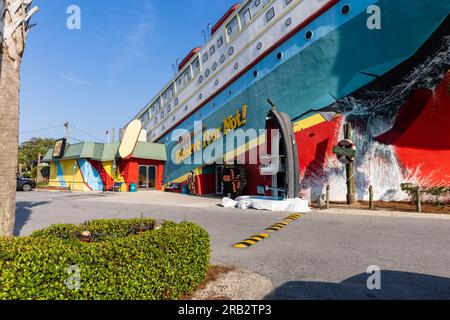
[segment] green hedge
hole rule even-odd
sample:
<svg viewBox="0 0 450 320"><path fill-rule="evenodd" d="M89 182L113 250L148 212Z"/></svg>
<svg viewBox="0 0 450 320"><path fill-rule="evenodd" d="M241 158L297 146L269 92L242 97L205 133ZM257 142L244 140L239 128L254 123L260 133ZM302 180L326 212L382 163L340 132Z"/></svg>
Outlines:
<svg viewBox="0 0 450 320"><path fill-rule="evenodd" d="M142 220L103 220L90 222L88 228L91 233L99 235L95 242L83 243L75 235L86 230L86 226L64 225L56 225L25 238L0 239L0 299L58 299L145 300L178 299L181 295L192 293L205 279L209 267L210 249L209 237L206 231L196 225L186 222L179 224L165 223L161 229L127 236L130 229L141 225ZM79 266L80 286L78 290L67 269L72 266ZM144 226L153 226L154 220L144 220Z"/></svg>

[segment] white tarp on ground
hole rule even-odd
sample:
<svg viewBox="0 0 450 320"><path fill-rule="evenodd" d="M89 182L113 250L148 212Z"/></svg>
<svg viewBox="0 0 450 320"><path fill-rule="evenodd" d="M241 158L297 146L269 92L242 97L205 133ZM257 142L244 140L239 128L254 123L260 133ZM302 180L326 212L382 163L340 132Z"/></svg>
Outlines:
<svg viewBox="0 0 450 320"><path fill-rule="evenodd" d="M244 196L233 200L229 198L223 198L223 206L226 208L230 208L249 209L264 210L276 212L301 213L306 212L310 212L309 204L308 200L299 198L295 199L275 200L270 199L261 197L256 197Z"/></svg>

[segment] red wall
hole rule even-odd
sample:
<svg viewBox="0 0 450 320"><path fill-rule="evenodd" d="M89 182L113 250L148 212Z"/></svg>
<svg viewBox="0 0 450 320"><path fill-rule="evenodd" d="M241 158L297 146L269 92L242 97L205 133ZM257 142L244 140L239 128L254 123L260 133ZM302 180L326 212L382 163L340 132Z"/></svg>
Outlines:
<svg viewBox="0 0 450 320"><path fill-rule="evenodd" d="M417 175L418 180L421 180L422 184L429 186L450 186L450 127L449 123L450 115L450 74L449 72L443 82L438 86L434 92L427 90L416 90L413 95L404 106L399 114L393 129L377 138L380 142L394 146L398 158L405 170L405 175Z"/></svg>
<svg viewBox="0 0 450 320"><path fill-rule="evenodd" d="M133 159L125 160L121 161L119 165L121 173L128 187L132 183L139 183L139 165L153 165L157 167L156 188L158 190L162 190L162 183L164 172L164 166L162 161L149 160L139 159L131 158Z"/></svg>

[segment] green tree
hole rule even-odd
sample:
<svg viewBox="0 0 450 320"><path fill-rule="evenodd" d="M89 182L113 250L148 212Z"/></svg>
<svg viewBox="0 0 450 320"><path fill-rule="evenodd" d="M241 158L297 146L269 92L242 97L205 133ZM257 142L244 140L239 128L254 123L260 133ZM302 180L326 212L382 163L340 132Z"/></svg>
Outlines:
<svg viewBox="0 0 450 320"><path fill-rule="evenodd" d="M43 158L50 148L54 147L55 140L48 138L40 138L34 137L29 140L22 143L19 147L19 164L21 165L23 174L32 178L36 178L36 170L37 162L39 155Z"/></svg>

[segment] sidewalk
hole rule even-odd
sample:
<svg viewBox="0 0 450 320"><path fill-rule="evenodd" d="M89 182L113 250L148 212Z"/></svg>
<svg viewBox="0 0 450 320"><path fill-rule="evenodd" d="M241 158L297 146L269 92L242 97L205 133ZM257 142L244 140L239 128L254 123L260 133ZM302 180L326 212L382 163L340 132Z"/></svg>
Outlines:
<svg viewBox="0 0 450 320"><path fill-rule="evenodd" d="M450 215L442 214L417 213L407 212L388 211L374 210L365 210L348 208L342 209L344 208L330 208L332 209L318 210L314 213L337 214L348 215L371 216L385 217L402 218L430 219L450 220Z"/></svg>
<svg viewBox="0 0 450 320"><path fill-rule="evenodd" d="M175 193L171 193L156 191L141 191L134 193L101 193L102 197L97 197L89 199L84 198L79 200L86 201L114 203L129 204L153 205L162 206L185 207L197 208L214 207L221 203L221 199L217 198L192 196Z"/></svg>

